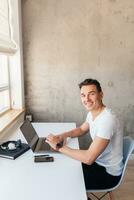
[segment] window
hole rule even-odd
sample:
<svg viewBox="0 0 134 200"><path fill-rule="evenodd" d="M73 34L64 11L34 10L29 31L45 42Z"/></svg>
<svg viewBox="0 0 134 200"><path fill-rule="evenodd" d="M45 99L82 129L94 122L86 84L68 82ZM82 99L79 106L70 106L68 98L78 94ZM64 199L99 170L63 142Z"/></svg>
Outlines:
<svg viewBox="0 0 134 200"><path fill-rule="evenodd" d="M0 114L1 114L9 109L10 109L10 103L11 105L10 98L10 92L9 77L9 71L8 60L8 56L4 55L0 55Z"/></svg>
<svg viewBox="0 0 134 200"><path fill-rule="evenodd" d="M6 111L15 112L18 110L23 110L24 106L24 96L23 75L23 68L22 47L22 41L21 20L21 1L19 0L0 0L0 54L0 120L10 112L4 112Z"/></svg>

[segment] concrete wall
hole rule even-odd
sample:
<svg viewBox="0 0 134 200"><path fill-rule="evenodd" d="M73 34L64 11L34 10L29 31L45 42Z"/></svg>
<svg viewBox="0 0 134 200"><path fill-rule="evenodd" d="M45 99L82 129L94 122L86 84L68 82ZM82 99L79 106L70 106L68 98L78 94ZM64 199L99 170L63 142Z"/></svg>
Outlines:
<svg viewBox="0 0 134 200"><path fill-rule="evenodd" d="M84 79L90 77L98 79L101 83L105 94L104 101L106 105L113 108L121 116L125 123L125 134L134 135L134 48L134 1L132 0L72 0L22 0L23 35L24 45L25 88L27 112L31 112L34 116L34 121L69 122L76 122L78 126L85 120L86 112L82 106L80 101L79 94L78 83Z"/></svg>

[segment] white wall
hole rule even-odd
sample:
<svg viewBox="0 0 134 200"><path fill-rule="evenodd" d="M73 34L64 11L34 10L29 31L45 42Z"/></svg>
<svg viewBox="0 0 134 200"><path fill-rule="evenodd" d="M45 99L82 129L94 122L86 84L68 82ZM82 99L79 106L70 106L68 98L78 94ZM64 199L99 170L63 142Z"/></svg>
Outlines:
<svg viewBox="0 0 134 200"><path fill-rule="evenodd" d="M35 121L48 121L77 122L77 126L85 119L86 113L80 102L78 84L82 80L89 77L98 79L102 84L105 96L104 99L106 105L113 108L123 119L125 123L125 134L134 135L134 102L133 98L134 94L134 39L133 35L134 31L134 0L96 0L92 1L86 0L57 0L22 0L23 35L24 47L25 86L25 90L27 111L33 113Z"/></svg>

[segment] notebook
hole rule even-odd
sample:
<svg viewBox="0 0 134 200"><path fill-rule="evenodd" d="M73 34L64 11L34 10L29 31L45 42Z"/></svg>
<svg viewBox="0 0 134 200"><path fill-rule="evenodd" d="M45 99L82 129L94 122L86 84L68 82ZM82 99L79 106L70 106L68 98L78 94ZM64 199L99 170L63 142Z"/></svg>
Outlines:
<svg viewBox="0 0 134 200"><path fill-rule="evenodd" d="M34 153L50 152L55 152L49 145L49 144L45 142L46 138L44 137L39 137L36 131L29 120L25 120L23 124L21 125L20 129L26 140L28 144Z"/></svg>
<svg viewBox="0 0 134 200"><path fill-rule="evenodd" d="M13 159L15 159L24 153L29 150L29 148L28 144L22 143L21 142L21 147L17 148L14 150L3 150L0 145L0 157L11 159L15 160Z"/></svg>

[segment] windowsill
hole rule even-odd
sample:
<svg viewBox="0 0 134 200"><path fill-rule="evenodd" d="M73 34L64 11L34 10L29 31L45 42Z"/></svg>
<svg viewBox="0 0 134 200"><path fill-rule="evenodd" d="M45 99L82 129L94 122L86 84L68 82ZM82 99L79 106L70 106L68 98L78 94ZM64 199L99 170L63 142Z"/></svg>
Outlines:
<svg viewBox="0 0 134 200"><path fill-rule="evenodd" d="M18 118L19 118L20 115L24 113L25 109L12 109L8 111L0 117L0 134L4 131L11 125L12 125L14 121Z"/></svg>

